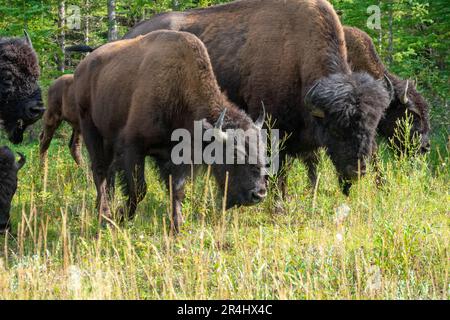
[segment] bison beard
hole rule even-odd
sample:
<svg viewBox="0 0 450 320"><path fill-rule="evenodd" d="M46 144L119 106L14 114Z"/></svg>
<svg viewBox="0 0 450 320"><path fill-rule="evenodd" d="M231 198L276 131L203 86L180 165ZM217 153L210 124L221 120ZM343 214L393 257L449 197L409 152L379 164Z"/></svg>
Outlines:
<svg viewBox="0 0 450 320"><path fill-rule="evenodd" d="M4 130L7 132L9 140L15 144L21 143L23 139L23 134L27 126L28 126L40 119L44 111L40 89L38 85L39 71L38 59L30 41L28 37L25 39L18 39L0 38L0 117Z"/></svg>
<svg viewBox="0 0 450 320"><path fill-rule="evenodd" d="M391 101L385 115L381 120L379 126L379 133L386 138L390 139L394 137L395 129L399 120L405 119L407 110L413 117L413 125L411 131L411 137L417 136L421 136L421 147L420 151L424 153L430 150L429 131L430 133L429 114L429 106L423 97L416 89L412 81L406 81L401 79L387 70L377 53L372 40L368 34L358 28L344 27L345 37L348 50L348 59L354 71L365 71L377 79L382 79L386 77L393 87L393 93ZM404 141L394 141L402 149Z"/></svg>
<svg viewBox="0 0 450 320"><path fill-rule="evenodd" d="M4 233L9 229L10 223L10 214L11 202L17 188L17 177L18 171L22 168L26 161L23 155L19 153L21 158L18 163L16 163L14 155L12 151L7 147L1 147L0 150L0 233Z"/></svg>
<svg viewBox="0 0 450 320"><path fill-rule="evenodd" d="M261 129L242 111L228 101L218 87L206 49L200 40L190 33L167 31L158 31L136 39L115 42L98 49L81 62L76 71L74 81L75 95L80 115L80 123L83 136L91 160L94 179L97 189L97 199L100 215L112 219L108 201L113 185L112 179L106 182L107 175L117 169L122 172L121 179L128 199L125 207L118 210L121 217L133 217L137 206L147 193L144 170L146 156L153 156L172 198L171 226L177 232L182 221L181 204L184 197L184 184L191 173L191 165L174 165L171 160L171 151L175 143L170 140L174 129L184 128L193 133L194 121L202 120L206 129L219 119L218 126L224 130L233 129L251 130L260 137L259 146L263 145L260 134ZM212 165L212 171L222 192L225 187L226 176L225 171L229 170L227 206L255 204L263 199L266 194L262 158L254 165Z"/></svg>

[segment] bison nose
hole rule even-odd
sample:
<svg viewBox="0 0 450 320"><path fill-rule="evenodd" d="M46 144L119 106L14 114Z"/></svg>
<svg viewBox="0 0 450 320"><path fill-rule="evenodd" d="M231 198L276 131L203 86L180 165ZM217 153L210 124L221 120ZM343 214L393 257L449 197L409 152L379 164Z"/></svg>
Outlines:
<svg viewBox="0 0 450 320"><path fill-rule="evenodd" d="M267 192L265 187L263 188L262 188L254 190L251 192L252 202L256 204L257 203L261 202L267 195Z"/></svg>
<svg viewBox="0 0 450 320"><path fill-rule="evenodd" d="M35 119L39 118L44 114L45 110L45 108L42 102L40 102L32 106L28 109L28 114L30 119Z"/></svg>

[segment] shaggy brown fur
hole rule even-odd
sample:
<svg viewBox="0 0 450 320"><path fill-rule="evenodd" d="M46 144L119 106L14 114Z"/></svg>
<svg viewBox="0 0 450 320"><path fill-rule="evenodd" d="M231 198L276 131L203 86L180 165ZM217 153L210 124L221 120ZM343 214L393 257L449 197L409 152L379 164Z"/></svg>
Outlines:
<svg viewBox="0 0 450 320"><path fill-rule="evenodd" d="M365 160L375 147L374 139L377 125L389 102L389 97L382 83L365 74L353 74L348 64L343 28L336 13L327 1L317 0L245 0L208 8L178 13L170 13L159 15L134 27L124 38L131 38L158 29L170 29L190 32L198 36L206 45L219 83L233 101L246 110L254 119L257 115L262 100L282 133L291 135L284 150L287 154L299 156L309 165L311 180L315 181L315 168L314 153L320 146L326 148L342 179L351 179L357 177L358 163L364 173ZM313 91L306 97L307 92L314 87ZM313 115L323 115L319 119Z"/></svg>
<svg viewBox="0 0 450 320"><path fill-rule="evenodd" d="M81 147L81 135L78 116L78 111L76 108L75 98L73 88L73 75L63 75L54 82L50 87L48 91L48 104L47 109L44 115L44 128L40 138L40 156L42 161L46 158L48 149L54 134L63 121L65 121L69 123L73 130L71 139L69 145L72 157L79 166L82 162Z"/></svg>
<svg viewBox="0 0 450 320"><path fill-rule="evenodd" d="M379 126L379 130L382 135L387 138L393 138L397 121L406 117L407 109L413 117L413 124L411 136L421 135L421 152L427 152L430 148L429 134L430 130L429 117L429 106L425 100L416 89L412 81L410 81L407 93L408 103L403 103L402 98L405 94L406 82L388 71L377 54L373 41L367 33L357 28L344 27L349 62L355 71L365 71L372 75L375 79L383 79L384 75L388 77L392 83L394 88L394 96L384 117L380 122Z"/></svg>
<svg viewBox="0 0 450 320"><path fill-rule="evenodd" d="M9 38L0 38L0 121L8 135L9 140L16 144L22 142L25 128L40 119L44 111L40 89L38 85L39 71L39 66L37 56L30 42L25 39Z"/></svg>
<svg viewBox="0 0 450 320"><path fill-rule="evenodd" d="M5 232L9 229L10 225L10 214L11 202L13 197L16 192L18 180L17 178L18 172L24 165L26 160L24 156L19 153L20 157L19 162L16 162L14 154L8 147L1 147L0 150L0 234Z"/></svg>
<svg viewBox="0 0 450 320"><path fill-rule="evenodd" d="M225 108L226 114L223 129L236 128L247 130L260 130L247 115L232 104L228 100L220 91L213 73L206 49L199 39L188 33L168 31L157 31L136 39L119 41L104 46L97 50L80 63L75 73L75 95L80 113L81 129L91 160L101 213L110 217L110 211L107 201L107 186L105 180L114 157L118 167L122 169L125 182L125 191L128 195L127 214L132 217L138 204L147 192L144 175L144 159L148 154L154 158L168 187L173 193L173 227L177 230L182 220L181 213L181 202L184 196L184 182L190 174L190 166L176 166L172 164L170 153L175 143L170 141L172 133L175 129L184 128L192 132L194 121L204 119L204 125L214 123ZM265 195L264 177L262 173L262 162L255 165L230 166L226 165L213 165L212 169L221 189L225 184L225 171L229 171L229 192L227 196L227 207L252 204L261 200Z"/></svg>

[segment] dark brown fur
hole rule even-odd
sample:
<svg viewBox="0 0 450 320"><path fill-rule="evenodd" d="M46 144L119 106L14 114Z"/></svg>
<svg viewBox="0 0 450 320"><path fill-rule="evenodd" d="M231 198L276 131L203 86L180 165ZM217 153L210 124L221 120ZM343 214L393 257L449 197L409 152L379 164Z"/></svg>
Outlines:
<svg viewBox="0 0 450 320"><path fill-rule="evenodd" d="M40 156L42 161L46 158L48 149L54 134L63 121L66 121L71 126L73 131L69 146L73 158L78 165L82 164L81 143L81 135L77 109L76 108L75 98L73 88L73 75L63 75L54 82L50 87L48 91L48 106L43 118L44 128L40 138Z"/></svg>
<svg viewBox="0 0 450 320"><path fill-rule="evenodd" d="M6 232L10 226L10 216L11 202L15 193L16 193L18 181L17 175L19 170L24 166L26 160L24 156L19 153L21 159L17 163L14 154L8 147L1 147L0 150L0 234Z"/></svg>
<svg viewBox="0 0 450 320"><path fill-rule="evenodd" d="M382 79L386 75L390 80L394 87L394 96L385 115L380 122L379 127L380 134L389 139L394 138L395 129L397 126L397 121L405 118L407 109L413 117L413 124L411 136L417 135L421 135L421 151L426 153L430 148L430 142L429 135L430 131L429 116L429 106L421 94L416 89L412 81L410 81L407 94L409 101L406 105L401 100L405 93L406 81L391 73L385 67L377 53L373 42L369 35L358 28L344 27L349 62L355 71L365 71L372 75L375 79ZM401 148L401 142L395 141L400 144Z"/></svg>
<svg viewBox="0 0 450 320"><path fill-rule="evenodd" d="M131 38L159 29L170 29L190 32L198 36L206 45L219 83L233 101L246 110L254 119L257 115L262 100L282 133L291 134L284 153L299 156L309 165L311 180L315 180L315 150L325 146L342 179L356 178L359 163L363 172L365 160L375 147L374 138L379 121L389 102L387 93L382 84L368 75L352 73L347 61L347 53L343 28L336 13L327 1L317 0L245 0L208 8L188 11L183 13L175 12L159 15L134 27L124 38ZM326 118L319 119L312 116L310 106L321 108ZM309 106L304 103L306 94L314 84L318 85L308 101Z"/></svg>
<svg viewBox="0 0 450 320"><path fill-rule="evenodd" d="M23 142L23 134L27 126L32 124L42 117L44 110L41 96L41 92L38 84L39 72L39 67L37 55L33 49L31 43L24 39L12 38L0 38L0 123L8 135L10 141L16 144Z"/></svg>
<svg viewBox="0 0 450 320"><path fill-rule="evenodd" d="M174 129L185 128L192 132L194 120L205 119L205 123L214 123L225 107L227 111L223 129L234 128L257 130L252 120L234 105L221 93L214 76L206 49L199 39L191 34L171 31L158 31L136 39L119 41L104 46L93 53L80 63L75 73L75 95L80 114L81 130L91 159L93 172L98 194L98 202L101 214L110 217L110 211L107 200L107 189L106 178L115 158L115 165L122 170L125 183L125 192L129 195L126 212L132 218L137 205L145 195L144 162L145 156L150 155L155 159L169 190L173 191L173 227L177 230L182 220L181 211L181 202L184 196L184 182L190 174L190 166L176 166L172 164L170 154L174 143L169 140ZM255 191L261 194L265 192L261 163L255 166L227 166L213 165L212 169L221 189L225 184L225 170L229 170L229 189L227 207L242 204L250 204Z"/></svg>

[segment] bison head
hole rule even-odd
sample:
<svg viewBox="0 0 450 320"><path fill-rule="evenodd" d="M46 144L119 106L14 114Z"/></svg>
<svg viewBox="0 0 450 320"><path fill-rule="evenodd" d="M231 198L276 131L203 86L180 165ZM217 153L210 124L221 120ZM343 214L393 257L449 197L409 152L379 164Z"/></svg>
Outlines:
<svg viewBox="0 0 450 320"><path fill-rule="evenodd" d="M32 124L42 117L45 110L43 106L41 95L41 91L38 85L39 71L38 59L28 36L24 39L0 39L0 120L4 129L7 133L10 141L15 144L21 143L23 139L23 134L27 126Z"/></svg>
<svg viewBox="0 0 450 320"><path fill-rule="evenodd" d="M337 170L341 180L353 180L360 174L364 174L366 169L366 163L376 148L375 136L377 127L382 116L389 103L389 95L383 84L365 73L355 73L351 74L334 74L318 80L305 96L305 103L317 125L320 144L326 147L327 151Z"/></svg>
<svg viewBox="0 0 450 320"><path fill-rule="evenodd" d="M420 149L421 153L427 153L430 149L430 141L429 137L430 127L428 114L429 106L423 97L416 89L414 82L407 80L400 80L396 79L392 82L388 76L385 77L392 91L391 102L386 112L385 116L381 119L379 127L380 133L387 138L393 138L395 135L395 129L397 126L397 121L405 117L407 111L412 117L412 125L410 134L411 138L420 137L421 146ZM394 143L401 149L403 149L405 141L398 141L398 139L394 139Z"/></svg>
<svg viewBox="0 0 450 320"><path fill-rule="evenodd" d="M218 157L217 159L223 158L223 161L212 164L212 172L215 177L220 189L222 193L225 193L225 187L227 183L226 197L227 195L226 209L242 205L247 206L256 204L262 201L265 197L267 193L265 179L265 143L261 131L264 119L265 113L263 112L259 119L254 123L244 112L238 111L243 121L239 123L246 123L245 128L230 119L225 119L226 108L213 128L215 141L220 143L223 150L223 157ZM228 174L228 184L227 181L227 172Z"/></svg>

